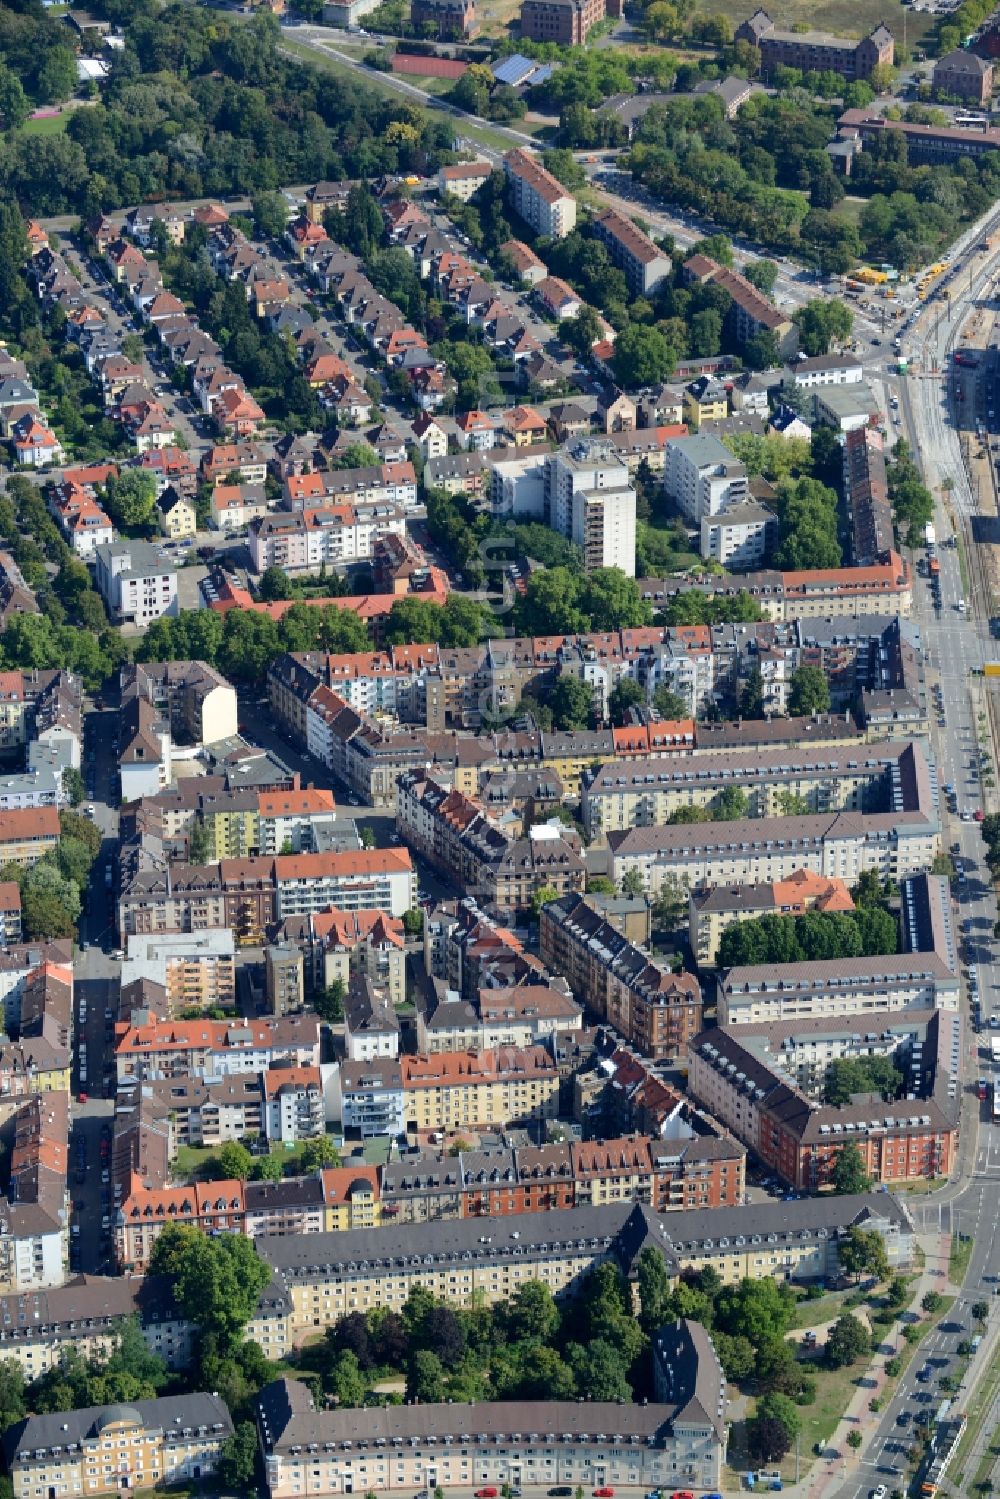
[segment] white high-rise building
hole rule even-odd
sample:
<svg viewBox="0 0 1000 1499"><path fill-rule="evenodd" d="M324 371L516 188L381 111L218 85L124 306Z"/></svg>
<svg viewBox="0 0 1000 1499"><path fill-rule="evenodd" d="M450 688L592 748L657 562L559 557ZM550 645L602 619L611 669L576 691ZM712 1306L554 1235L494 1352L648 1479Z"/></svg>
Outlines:
<svg viewBox="0 0 1000 1499"><path fill-rule="evenodd" d="M636 512L636 494L629 482L628 469L607 440L583 438L573 442L564 450L549 457L546 463L546 507L550 526L582 548L586 572L605 567L617 567L629 576L635 576Z"/></svg>
<svg viewBox="0 0 1000 1499"><path fill-rule="evenodd" d="M704 518L747 503L749 499L748 481L745 468L716 436L709 434L699 434L667 441L664 486L667 496L678 505L687 520L699 526Z"/></svg>

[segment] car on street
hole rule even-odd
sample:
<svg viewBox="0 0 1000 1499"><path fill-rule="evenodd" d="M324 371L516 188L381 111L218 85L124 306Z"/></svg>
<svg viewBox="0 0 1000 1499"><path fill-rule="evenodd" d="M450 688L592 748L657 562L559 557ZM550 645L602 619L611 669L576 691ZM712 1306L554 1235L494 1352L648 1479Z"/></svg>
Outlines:
<svg viewBox="0 0 1000 1499"><path fill-rule="evenodd" d="M488 1486L479 1489L475 1491L475 1499L497 1499L498 1490L494 1487Z"/></svg>
<svg viewBox="0 0 1000 1499"><path fill-rule="evenodd" d="M614 1488L610 1486L603 1486L593 1489L593 1499L614 1499Z"/></svg>
<svg viewBox="0 0 1000 1499"><path fill-rule="evenodd" d="M883 1484L879 1484L872 1491L872 1499L887 1499L888 1492L887 1487Z"/></svg>

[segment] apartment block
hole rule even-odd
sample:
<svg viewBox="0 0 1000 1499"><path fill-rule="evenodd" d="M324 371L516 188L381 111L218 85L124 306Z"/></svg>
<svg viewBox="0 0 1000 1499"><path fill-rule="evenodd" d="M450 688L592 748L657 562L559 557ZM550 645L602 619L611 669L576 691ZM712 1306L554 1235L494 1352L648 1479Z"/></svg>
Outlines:
<svg viewBox="0 0 1000 1499"><path fill-rule="evenodd" d="M278 1063L263 1074L264 1101L263 1116L264 1133L268 1140L293 1145L303 1140L319 1138L325 1134L326 1118L323 1083L319 1066L282 1065Z"/></svg>
<svg viewBox="0 0 1000 1499"><path fill-rule="evenodd" d="M760 8L736 29L735 39L747 41L761 51L761 73L768 80L779 66L806 72L834 72L840 74L848 81L869 79L876 66L892 65L894 58L894 36L882 22L860 41L817 31L779 31L765 9Z"/></svg>
<svg viewBox="0 0 1000 1499"><path fill-rule="evenodd" d="M694 1098L795 1190L814 1192L828 1185L838 1158L848 1141L858 1148L870 1179L884 1183L947 1176L953 1169L958 1138L962 1059L961 1016L940 1010L897 1013L872 1007L866 1015L864 1035L859 1035L857 1014L728 1029L724 1026L697 1038L690 1048L688 1084ZM877 1095L855 1098L842 1106L822 1103L822 1080L830 1059L874 1055L889 1056L903 1073L906 1092L892 1103Z"/></svg>
<svg viewBox="0 0 1000 1499"><path fill-rule="evenodd" d="M405 515L401 509L388 504L367 506L344 504L269 514L253 521L250 527L249 546L252 564L258 575L270 566L278 566L291 576L309 575L323 568L372 559L376 539L387 534L405 535Z"/></svg>
<svg viewBox="0 0 1000 1499"><path fill-rule="evenodd" d="M735 340L743 346L760 335L771 335L779 359L789 358L798 350L797 328L788 315L780 310L764 296L740 273L723 267L706 255L697 253L684 263L684 273L688 282L703 284L710 281L728 291L732 299L726 321Z"/></svg>
<svg viewBox="0 0 1000 1499"><path fill-rule="evenodd" d="M295 1342L310 1338L351 1311L382 1307L399 1311L413 1287L420 1285L453 1305L495 1304L508 1301L522 1284L539 1280L559 1299L573 1297L590 1269L608 1260L630 1274L644 1245L653 1243L665 1257L670 1275L711 1264L729 1285L743 1278L812 1281L839 1274L838 1243L853 1225L880 1233L894 1267L906 1269L913 1261L915 1230L905 1206L887 1193L855 1196L825 1196L791 1203L773 1202L663 1216L641 1203L616 1203L496 1218L484 1236L482 1219L415 1223L305 1237L265 1237L256 1241L258 1253L270 1264L292 1298L291 1333Z"/></svg>
<svg viewBox="0 0 1000 1499"><path fill-rule="evenodd" d="M189 1224L210 1236L230 1232L245 1233L245 1183L234 1180L223 1180L178 1187L147 1188L138 1176L134 1176L119 1205L114 1227L115 1255L120 1272L128 1274L144 1274L153 1247L166 1222Z"/></svg>
<svg viewBox="0 0 1000 1499"><path fill-rule="evenodd" d="M94 551L95 583L113 621L143 630L158 617L178 614L177 573L160 555L159 548L148 542L124 541L108 545L97 546Z"/></svg>
<svg viewBox="0 0 1000 1499"><path fill-rule="evenodd" d="M225 1403L214 1394L193 1394L31 1416L9 1428L4 1437L5 1459L16 1499L35 1499L40 1494L98 1494L160 1487L199 1480L214 1473L234 1427Z"/></svg>
<svg viewBox="0 0 1000 1499"><path fill-rule="evenodd" d="M732 787L743 792L747 800L746 818L779 818L785 796L799 797L811 813L842 811L887 813L902 803L904 781L914 792L918 781L927 781L929 773L924 749L914 740L839 749L782 749L772 754L760 753L648 759L633 766L610 763L585 774L582 798L583 822L589 838L625 827L656 827L667 823L674 812L684 808L710 809L718 796Z"/></svg>
<svg viewBox="0 0 1000 1499"><path fill-rule="evenodd" d="M121 967L121 988L125 989L134 982L145 981L163 986L166 1007L163 1018L191 1008L235 1007L235 948L233 932L223 929L202 932L166 933L155 936L133 935L126 938L126 956Z"/></svg>
<svg viewBox="0 0 1000 1499"><path fill-rule="evenodd" d="M510 1047L481 1052L439 1053L428 1056L403 1056L399 1060L408 1133L437 1132L521 1124L557 1116L559 1103L559 1077L554 1059L544 1047L524 1049Z"/></svg>
<svg viewBox="0 0 1000 1499"><path fill-rule="evenodd" d="M278 929L280 938L301 952L310 989L324 989L339 980L347 990L355 976L363 976L386 992L393 1007L403 1002L405 995L405 934L401 921L375 909L341 910L334 907L285 920Z"/></svg>
<svg viewBox="0 0 1000 1499"><path fill-rule="evenodd" d="M668 498L677 505L690 523L699 527L706 518L748 503L750 499L749 486L745 467L716 436L700 434L672 440L667 444L664 477L664 489Z"/></svg>
<svg viewBox="0 0 1000 1499"><path fill-rule="evenodd" d="M624 272L633 296L647 295L666 277L672 273L672 262L669 255L657 247L647 234L629 219L612 208L593 220L594 231L608 250L613 263ZM603 0L591 0L596 4L603 8ZM541 4L549 4L549 0L537 0Z"/></svg>
<svg viewBox="0 0 1000 1499"><path fill-rule="evenodd" d="M551 527L578 545L583 552L585 572L605 567L618 567L629 576L635 575L635 541L636 495L629 482L628 471L608 442L597 439L577 439L574 443L546 460L545 473L546 513Z"/></svg>
<svg viewBox="0 0 1000 1499"><path fill-rule="evenodd" d="M540 956L552 973L565 977L577 998L645 1054L659 1058L683 1058L690 1040L698 1033L702 1020L701 988L690 974L676 974L626 938L589 898L578 894L545 904L540 914Z"/></svg>
<svg viewBox="0 0 1000 1499"><path fill-rule="evenodd" d="M283 1061L301 1067L318 1067L320 1060L320 1024L316 1015L301 1015L237 1022L209 1020L167 1022L153 1019L143 1024L118 1026L115 1050L118 1081L158 1079L187 1075L199 1078L263 1072Z"/></svg>
<svg viewBox="0 0 1000 1499"><path fill-rule="evenodd" d="M537 234L559 238L566 237L574 228L576 221L576 200L552 174L545 169L535 155L522 148L517 148L504 155L504 169L508 182L511 203L516 212Z"/></svg>
<svg viewBox="0 0 1000 1499"><path fill-rule="evenodd" d="M0 863L31 867L57 846L60 834L58 809L53 806L0 811Z"/></svg>
<svg viewBox="0 0 1000 1499"><path fill-rule="evenodd" d="M513 836L486 816L478 802L419 772L411 770L399 778L397 797L397 826L403 839L434 866L453 879L489 913L508 918L529 909L534 892L546 885L563 894L581 890L585 882L584 862L576 841L560 823L532 827L527 838Z"/></svg>
<svg viewBox="0 0 1000 1499"><path fill-rule="evenodd" d="M320 1496L341 1493L347 1481L381 1493L435 1487L446 1490L494 1481L512 1484L587 1486L634 1482L656 1486L688 1481L701 1489L720 1482L725 1441L725 1380L708 1333L698 1324L682 1320L660 1335L671 1382L652 1404L625 1407L607 1403L541 1402L452 1403L419 1408L400 1406L361 1412L316 1411L307 1385L285 1378L264 1388L257 1404L269 1499L290 1499L306 1485Z"/></svg>

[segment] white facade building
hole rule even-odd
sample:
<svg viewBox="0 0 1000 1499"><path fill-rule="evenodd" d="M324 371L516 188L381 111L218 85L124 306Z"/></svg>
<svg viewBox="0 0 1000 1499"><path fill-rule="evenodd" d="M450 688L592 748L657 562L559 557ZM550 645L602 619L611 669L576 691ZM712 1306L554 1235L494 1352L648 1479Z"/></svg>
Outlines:
<svg viewBox="0 0 1000 1499"><path fill-rule="evenodd" d="M697 434L667 442L664 476L664 488L669 499L676 504L691 523L699 526L705 516L714 516L726 509L745 504L749 497L746 469L714 435Z"/></svg>
<svg viewBox="0 0 1000 1499"><path fill-rule="evenodd" d="M111 545L98 546L94 553L96 586L114 621L144 629L160 616L178 614L177 576L175 570L160 554L160 549L151 543L132 541L121 541Z"/></svg>
<svg viewBox="0 0 1000 1499"><path fill-rule="evenodd" d="M628 576L635 577L636 494L629 482L628 469L609 442L598 438L576 440L566 449L549 457L546 463L546 501L548 522L552 528L582 547L586 572L603 567L618 567Z"/></svg>

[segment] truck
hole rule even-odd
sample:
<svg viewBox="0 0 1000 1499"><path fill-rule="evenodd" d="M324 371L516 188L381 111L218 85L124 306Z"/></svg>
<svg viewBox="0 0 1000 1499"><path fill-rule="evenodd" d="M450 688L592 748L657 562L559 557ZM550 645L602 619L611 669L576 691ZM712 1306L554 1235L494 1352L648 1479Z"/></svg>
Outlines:
<svg viewBox="0 0 1000 1499"><path fill-rule="evenodd" d="M930 559L929 564L929 572L932 577L939 577L940 573L940 561L935 557Z"/></svg>
<svg viewBox="0 0 1000 1499"><path fill-rule="evenodd" d="M929 522L925 525L924 532L924 543L927 548L933 548L936 544L936 533L934 525Z"/></svg>

